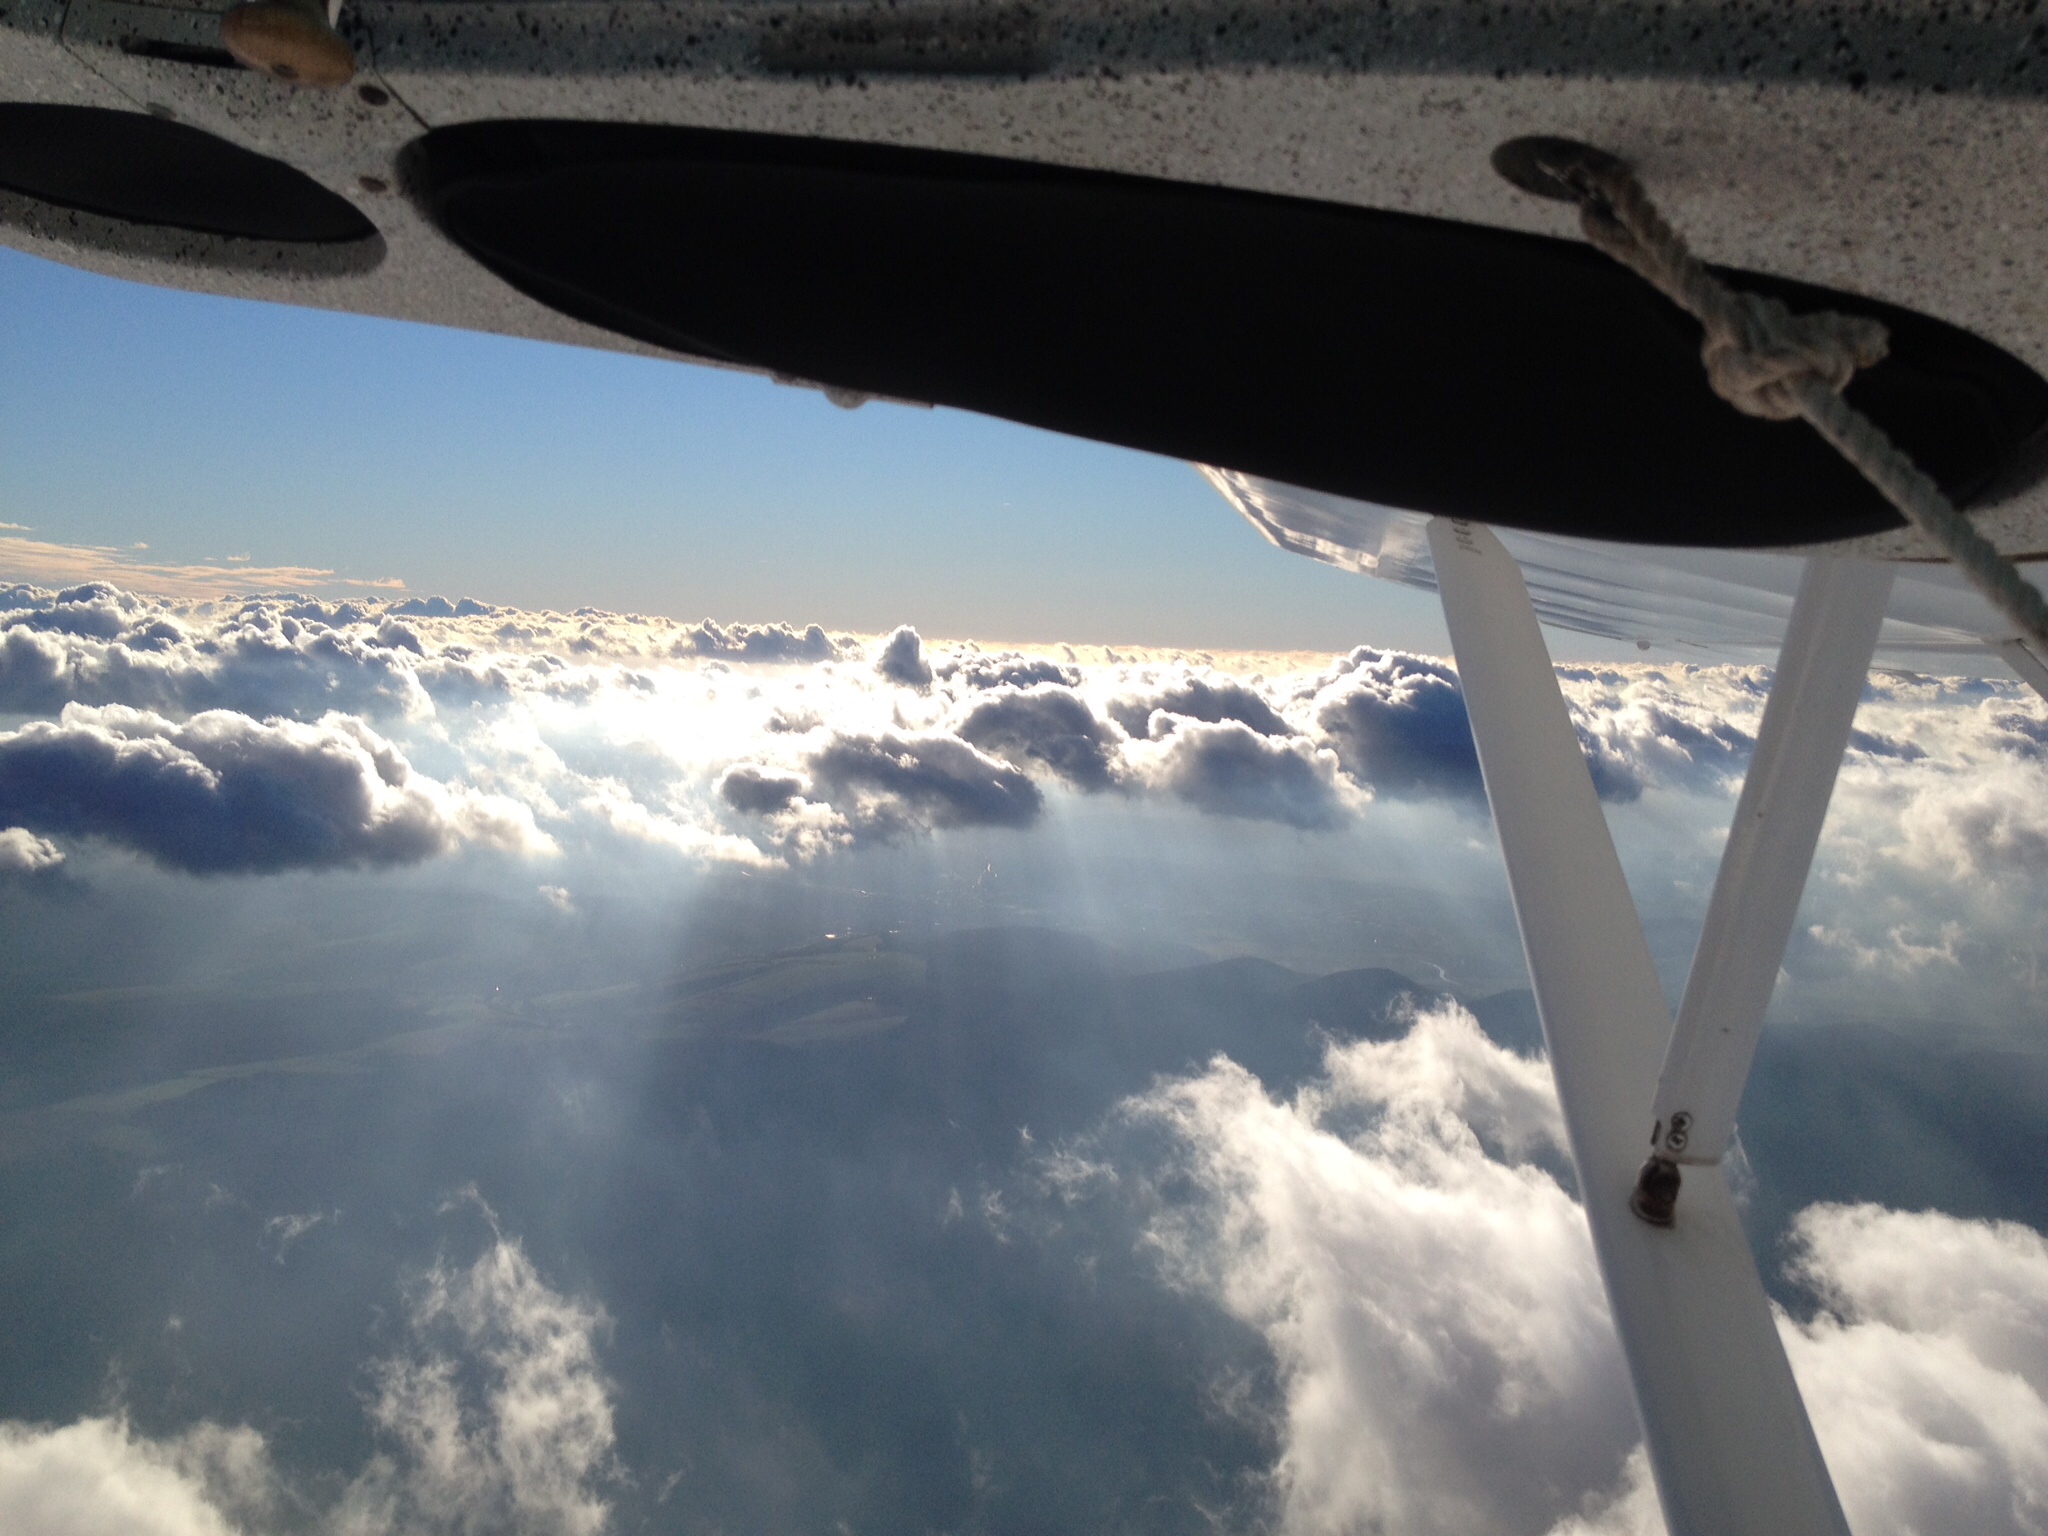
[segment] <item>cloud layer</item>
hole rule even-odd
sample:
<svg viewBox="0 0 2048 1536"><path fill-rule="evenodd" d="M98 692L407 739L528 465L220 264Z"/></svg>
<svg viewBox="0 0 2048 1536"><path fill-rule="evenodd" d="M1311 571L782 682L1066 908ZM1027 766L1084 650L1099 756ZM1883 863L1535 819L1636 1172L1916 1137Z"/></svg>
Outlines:
<svg viewBox="0 0 2048 1536"><path fill-rule="evenodd" d="M126 846L177 869L218 872L400 863L473 848L600 853L632 844L691 862L770 867L967 827L1020 833L1070 814L1213 818L1268 835L1427 836L1401 856L1422 862L1487 839L1477 766L1452 666L1442 660L1362 647L1336 658L990 648L929 642L910 626L869 638L794 624L685 623L630 614L528 612L435 597L332 602L292 596L181 603L90 585L0 590L0 865L17 877L98 842ZM2014 683L1873 676L1788 970L1796 977L1929 983L1950 972L2030 987L2048 934L2019 920L2048 898L2048 707ZM1589 764L1649 909L1666 890L1696 908L1754 741L1770 676L1764 667L1637 666L1559 669Z"/></svg>

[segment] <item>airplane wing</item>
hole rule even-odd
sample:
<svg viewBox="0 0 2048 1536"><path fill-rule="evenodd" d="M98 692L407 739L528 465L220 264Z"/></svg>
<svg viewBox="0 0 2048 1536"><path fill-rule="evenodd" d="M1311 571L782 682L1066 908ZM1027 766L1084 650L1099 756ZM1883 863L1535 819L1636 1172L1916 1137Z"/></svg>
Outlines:
<svg viewBox="0 0 2048 1536"><path fill-rule="evenodd" d="M1802 552L1680 548L1621 544L1503 528L1497 535L1520 567L1539 620L1559 629L1670 650L1698 660L1756 661L1776 652L1784 637L1806 561ZM1274 545L1341 568L1424 590L1438 590L1426 516L1287 485L1240 472L1204 466L1201 472L1228 502ZM1963 674L1999 672L2001 662L2048 697L2048 671L1981 596L1947 564L1898 562L1895 582L1876 647L1877 657L1893 664ZM2048 571L2048 563L2029 563L2029 569Z"/></svg>

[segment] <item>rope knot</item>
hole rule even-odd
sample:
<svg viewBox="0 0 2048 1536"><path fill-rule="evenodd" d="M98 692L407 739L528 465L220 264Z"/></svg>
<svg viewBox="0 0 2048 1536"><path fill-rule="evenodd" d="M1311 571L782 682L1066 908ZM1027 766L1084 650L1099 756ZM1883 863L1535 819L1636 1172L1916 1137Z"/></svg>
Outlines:
<svg viewBox="0 0 2048 1536"><path fill-rule="evenodd" d="M1732 290L1702 265L1662 217L1628 166L1610 156L1556 139L1518 140L1533 152L1534 182L1510 172L1496 154L1496 162L1515 184L1545 196L1569 195L1578 202L1582 229L1592 245L1631 269L1702 323L1702 354L1714 392L1746 414L1767 419L1804 418L1899 510L1937 544L2031 647L2048 656L2048 600L1991 541L1978 532L1931 479L1872 422L1840 395L1857 370L1881 361L1888 351L1888 329L1878 321L1829 311L1796 315L1778 300Z"/></svg>
<svg viewBox="0 0 2048 1536"><path fill-rule="evenodd" d="M1888 351L1888 334L1881 322L1828 311L1794 315L1781 301L1747 292L1731 293L1730 313L1703 317L1706 331L1701 350L1711 386L1719 396L1749 416L1788 421L1802 416L1796 384L1809 380L1840 394L1858 369L1881 361Z"/></svg>
<svg viewBox="0 0 2048 1536"><path fill-rule="evenodd" d="M1573 166L1567 176L1580 193L1581 225L1591 244L1637 272L1701 322L1705 332L1701 351L1713 391L1747 415L1785 421L1802 416L1798 387L1811 381L1838 395L1859 368L1881 362L1888 350L1888 331L1880 321L1827 311L1796 315L1779 300L1727 288L1697 261L1626 170Z"/></svg>

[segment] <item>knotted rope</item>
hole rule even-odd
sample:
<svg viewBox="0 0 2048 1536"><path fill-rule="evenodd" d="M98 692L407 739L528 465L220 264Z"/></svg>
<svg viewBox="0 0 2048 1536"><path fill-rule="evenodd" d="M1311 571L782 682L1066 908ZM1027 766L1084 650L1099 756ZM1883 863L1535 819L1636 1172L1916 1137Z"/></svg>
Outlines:
<svg viewBox="0 0 2048 1536"><path fill-rule="evenodd" d="M1701 353L1714 391L1745 414L1776 420L1804 418L1908 519L1930 537L2030 644L2048 656L2048 600L1956 509L1937 485L1876 424L1840 396L1855 371L1884 359L1888 348L1888 330L1878 321L1831 312L1794 314L1777 300L1731 289L1701 264L1657 210L1633 174L1617 163L1577 162L1543 168L1578 193L1581 226L1590 243L1640 275L1702 323L1705 333Z"/></svg>

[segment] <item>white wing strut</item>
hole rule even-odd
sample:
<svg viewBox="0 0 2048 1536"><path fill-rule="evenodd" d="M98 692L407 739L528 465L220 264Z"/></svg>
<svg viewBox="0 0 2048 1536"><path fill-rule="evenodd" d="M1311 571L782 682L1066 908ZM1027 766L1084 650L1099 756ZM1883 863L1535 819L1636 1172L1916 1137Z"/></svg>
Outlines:
<svg viewBox="0 0 2048 1536"><path fill-rule="evenodd" d="M1724 1154L1863 689L1893 581L1891 565L1853 559L1808 558L1679 1013L1654 1100L1652 1144L1658 1155L1677 1163L1716 1164Z"/></svg>
<svg viewBox="0 0 2048 1536"><path fill-rule="evenodd" d="M1490 529L1436 518L1428 529L1438 582L1597 1255L1630 1372L1670 1536L1846 1536L1847 1526L1808 1421L1722 1173L1714 1167L1691 1174L1676 1224L1660 1229L1635 1218L1628 1201L1644 1151L1642 1109L1653 1093L1672 1026L1648 948L1519 570Z"/></svg>

